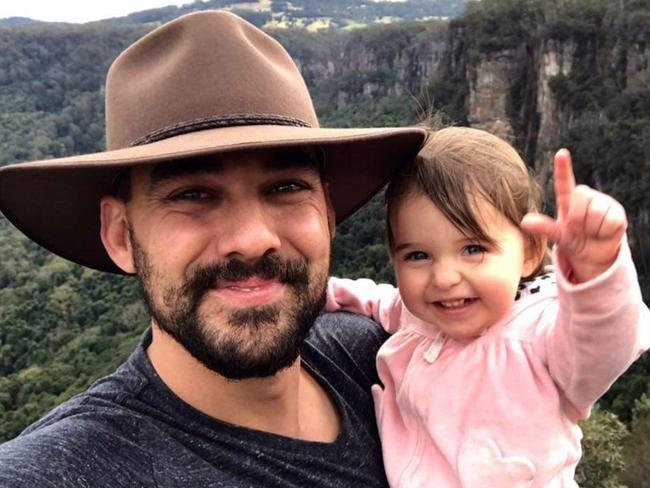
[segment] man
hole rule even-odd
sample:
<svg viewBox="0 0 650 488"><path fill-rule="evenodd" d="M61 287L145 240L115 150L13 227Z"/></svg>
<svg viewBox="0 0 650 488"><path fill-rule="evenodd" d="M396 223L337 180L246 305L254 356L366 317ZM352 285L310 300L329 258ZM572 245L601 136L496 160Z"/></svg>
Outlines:
<svg viewBox="0 0 650 488"><path fill-rule="evenodd" d="M376 381L373 356L384 337L372 322L349 315L318 315L323 305L334 225L360 207L420 145L425 134L418 129L320 129L304 82L285 50L267 35L232 14L210 11L184 16L154 30L123 52L110 68L106 84L107 152L7 167L0 169L0 206L6 217L33 240L72 261L101 270L138 275L152 316L152 327L141 345L118 371L58 408L0 448L0 487L187 487L385 486L369 388Z"/></svg>

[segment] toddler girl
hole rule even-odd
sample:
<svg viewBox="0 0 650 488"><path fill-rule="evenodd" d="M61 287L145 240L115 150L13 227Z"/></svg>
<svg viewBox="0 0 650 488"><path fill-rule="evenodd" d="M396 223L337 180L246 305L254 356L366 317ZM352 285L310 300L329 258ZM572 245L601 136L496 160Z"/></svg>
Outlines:
<svg viewBox="0 0 650 488"><path fill-rule="evenodd" d="M624 209L614 199L585 186L575 186L569 152L561 149L555 157L555 186L558 220L539 214L538 189L517 152L504 141L483 131L466 128L450 128L433 132L414 163L392 182L387 192L388 246L399 289L365 280L331 279L328 289L328 310L350 310L375 318L392 335L378 352L377 367L383 387L373 386L377 419L382 439L387 476L391 487L479 488L576 487L573 477L580 455L581 432L576 422L589 416L592 405L650 344L650 313L644 305L625 236L626 218ZM556 272L543 272L547 238L555 243L553 258Z"/></svg>

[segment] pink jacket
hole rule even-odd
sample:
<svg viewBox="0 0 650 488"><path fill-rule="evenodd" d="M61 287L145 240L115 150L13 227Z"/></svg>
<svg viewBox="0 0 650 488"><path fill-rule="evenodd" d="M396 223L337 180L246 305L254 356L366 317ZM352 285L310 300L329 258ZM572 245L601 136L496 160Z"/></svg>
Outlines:
<svg viewBox="0 0 650 488"><path fill-rule="evenodd" d="M447 337L415 317L403 306L398 291L390 285L377 285L369 280L331 279L328 288L328 311L341 309L364 314L380 322L392 335L379 351L376 364L383 387L373 386L377 420L382 440L386 472L391 487L480 488L575 487L574 472L581 453L580 440L582 435L576 421L589 417L592 405L650 344L650 312L643 303L629 249L625 243L613 267L595 279L578 285L570 283L562 272L542 276L527 284L507 315L477 339L461 342Z"/></svg>

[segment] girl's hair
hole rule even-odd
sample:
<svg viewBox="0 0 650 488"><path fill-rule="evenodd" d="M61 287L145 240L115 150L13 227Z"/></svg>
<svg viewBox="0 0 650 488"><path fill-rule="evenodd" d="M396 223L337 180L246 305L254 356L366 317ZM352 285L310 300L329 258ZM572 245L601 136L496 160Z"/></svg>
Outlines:
<svg viewBox="0 0 650 488"><path fill-rule="evenodd" d="M541 211L541 190L517 152L510 144L498 137L482 130L462 127L451 127L431 132L425 144L412 163L393 179L386 192L387 217L387 239L390 252L394 249L395 239L391 222L394 218L396 210L405 197L415 194L426 195L449 221L464 234L491 244L493 240L487 233L476 211L477 202L483 200L492 205L518 228L521 220L526 213ZM523 232L528 251L540 257L540 263L531 276L538 274L543 267L546 244L545 238Z"/></svg>

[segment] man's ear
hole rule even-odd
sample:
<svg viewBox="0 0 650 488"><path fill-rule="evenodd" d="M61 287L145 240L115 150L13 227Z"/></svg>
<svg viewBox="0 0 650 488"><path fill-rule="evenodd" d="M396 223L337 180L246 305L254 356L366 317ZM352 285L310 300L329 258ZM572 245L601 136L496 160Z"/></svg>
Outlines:
<svg viewBox="0 0 650 488"><path fill-rule="evenodd" d="M335 211L331 202L329 190L329 183L325 182L323 186L327 211L328 226L330 231L330 237L333 241L336 231L336 218Z"/></svg>
<svg viewBox="0 0 650 488"><path fill-rule="evenodd" d="M100 234L102 242L108 254L115 264L126 273L132 274L136 271L134 266L133 253L129 234L130 230L127 218L126 209L126 204L119 199L112 196L103 196L100 202L100 211L101 227Z"/></svg>
<svg viewBox="0 0 650 488"><path fill-rule="evenodd" d="M544 263L547 253L547 241L545 237L537 236L535 240L528 238L525 239L524 260L522 272L522 276L525 278L529 277L536 273Z"/></svg>

